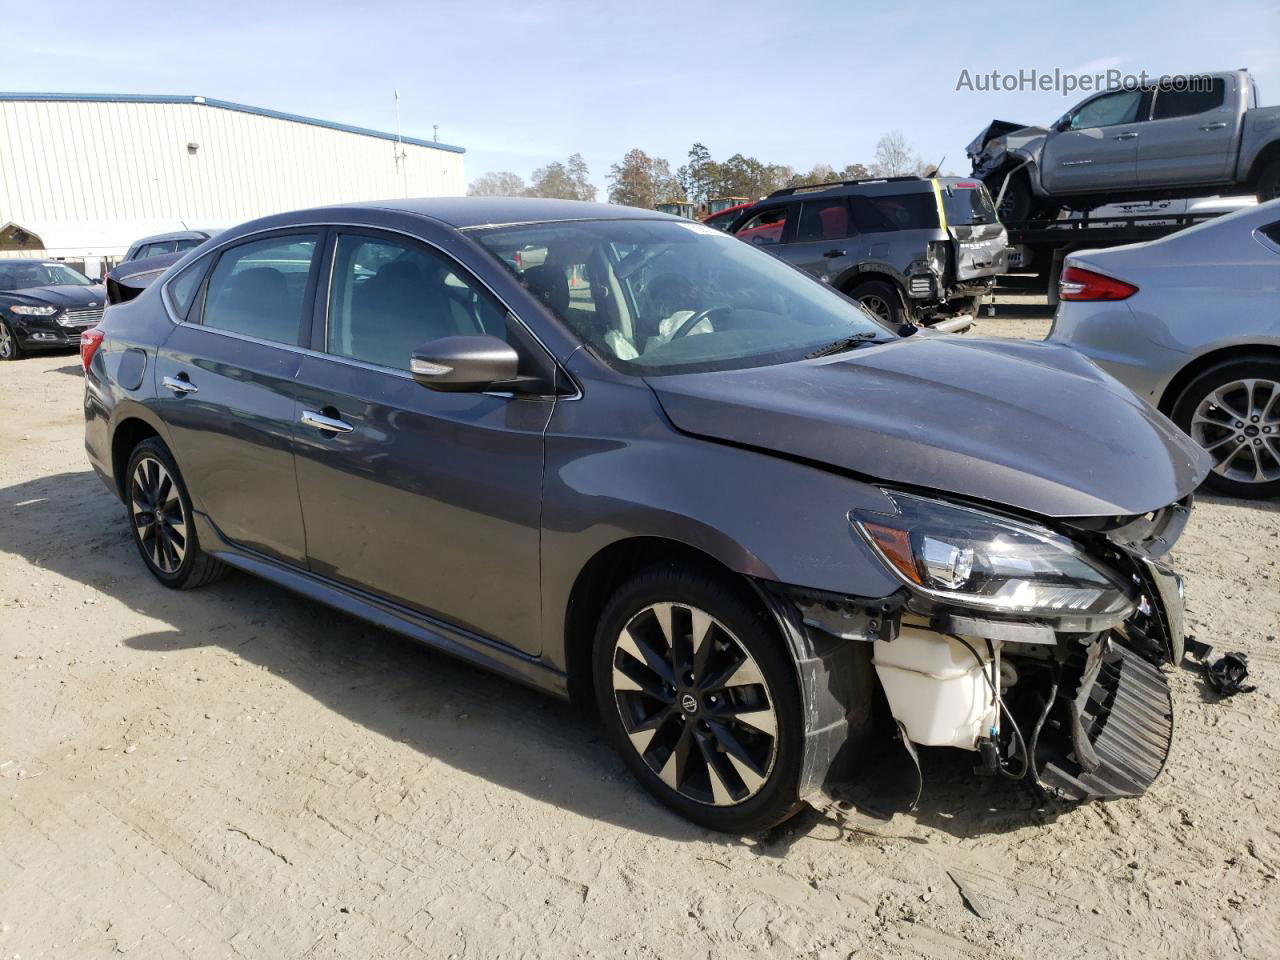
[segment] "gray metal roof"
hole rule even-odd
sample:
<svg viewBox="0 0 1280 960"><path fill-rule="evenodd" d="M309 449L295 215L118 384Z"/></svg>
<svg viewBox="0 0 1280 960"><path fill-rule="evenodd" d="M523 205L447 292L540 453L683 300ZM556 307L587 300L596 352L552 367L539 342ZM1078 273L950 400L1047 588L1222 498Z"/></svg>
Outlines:
<svg viewBox="0 0 1280 960"><path fill-rule="evenodd" d="M433 218L458 228L517 223L591 219L659 219L690 223L687 219L649 210L613 204L541 198L476 197L438 197L380 201L350 204L345 206L401 211Z"/></svg>
<svg viewBox="0 0 1280 960"><path fill-rule="evenodd" d="M397 135L392 133L263 108L199 96L179 95L111 94L36 92L0 92L0 101L141 103L146 104L192 104L235 111L393 141L455 153L466 153L463 147L429 140Z"/></svg>

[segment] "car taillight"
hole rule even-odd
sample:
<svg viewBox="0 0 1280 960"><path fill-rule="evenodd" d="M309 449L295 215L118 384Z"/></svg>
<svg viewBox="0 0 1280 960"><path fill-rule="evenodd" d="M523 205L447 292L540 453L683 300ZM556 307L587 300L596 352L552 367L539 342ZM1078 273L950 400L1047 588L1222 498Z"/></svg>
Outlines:
<svg viewBox="0 0 1280 960"><path fill-rule="evenodd" d="M1061 300L1076 301L1117 301L1126 299L1138 291L1138 287L1120 280L1074 266L1068 265L1062 272L1059 282L1059 296Z"/></svg>
<svg viewBox="0 0 1280 960"><path fill-rule="evenodd" d="M101 345L104 337L104 332L97 327L82 332L80 338L80 354L84 371L88 372L93 356Z"/></svg>

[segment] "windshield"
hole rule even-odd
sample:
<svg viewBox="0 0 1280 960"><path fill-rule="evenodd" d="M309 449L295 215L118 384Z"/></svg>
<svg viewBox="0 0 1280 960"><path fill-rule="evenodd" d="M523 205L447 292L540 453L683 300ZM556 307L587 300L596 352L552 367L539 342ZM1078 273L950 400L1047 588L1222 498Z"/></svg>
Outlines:
<svg viewBox="0 0 1280 960"><path fill-rule="evenodd" d="M997 215L987 190L982 183L974 181L966 181L959 184L943 184L940 189L948 223L954 225L972 225L996 223Z"/></svg>
<svg viewBox="0 0 1280 960"><path fill-rule="evenodd" d="M12 262L0 263L0 291L12 291L44 286L65 285L83 286L93 284L89 278L77 271L60 263L24 262Z"/></svg>
<svg viewBox="0 0 1280 960"><path fill-rule="evenodd" d="M637 220L601 220L499 227L473 231L473 235L536 295L596 354L616 369L640 376L743 368L800 359L846 339L891 339L894 335L854 302L745 242L700 224Z"/></svg>

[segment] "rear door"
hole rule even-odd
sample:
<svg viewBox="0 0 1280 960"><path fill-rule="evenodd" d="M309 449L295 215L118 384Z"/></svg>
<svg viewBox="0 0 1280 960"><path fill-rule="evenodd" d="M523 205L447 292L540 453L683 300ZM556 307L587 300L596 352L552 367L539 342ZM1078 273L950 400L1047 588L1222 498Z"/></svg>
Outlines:
<svg viewBox="0 0 1280 960"><path fill-rule="evenodd" d="M158 351L156 363L157 406L169 429L171 444L197 511L205 513L226 539L276 560L301 565L306 562L305 540L294 465L293 441L296 394L294 379L300 364L316 282L322 233L312 230L288 230L257 236L221 250L188 311ZM165 295L170 297L190 275L186 271L166 286ZM184 305L171 296L170 311ZM207 267L203 259L193 269Z"/></svg>
<svg viewBox="0 0 1280 960"><path fill-rule="evenodd" d="M1224 77L1177 77L1155 89L1151 120L1142 125L1138 149L1138 184L1173 185L1222 182L1230 178L1235 164L1239 131L1238 92L1228 97L1228 82Z"/></svg>
<svg viewBox="0 0 1280 960"><path fill-rule="evenodd" d="M855 262L855 238L847 198L843 196L806 199L799 204L793 238L779 249L779 256L820 279L828 279L841 273Z"/></svg>
<svg viewBox="0 0 1280 960"><path fill-rule="evenodd" d="M537 348L500 303L471 273L439 249L403 235L356 228L337 228L328 292L317 310L313 338L318 351L303 358L297 377L301 397L295 408L298 487L307 524L308 561L313 572L378 595L416 611L534 654L540 650L539 533L544 431L555 403L497 394L437 392L417 383L409 372L412 350L444 336L490 334L507 340L522 354L522 373L538 363ZM336 431L315 426L317 415L340 425Z"/></svg>
<svg viewBox="0 0 1280 960"><path fill-rule="evenodd" d="M1107 92L1091 99L1073 110L1059 127L1048 135L1041 158L1041 182L1050 193L1056 195L1105 189L1124 189L1136 186L1138 145L1149 109L1150 92L1135 88Z"/></svg>

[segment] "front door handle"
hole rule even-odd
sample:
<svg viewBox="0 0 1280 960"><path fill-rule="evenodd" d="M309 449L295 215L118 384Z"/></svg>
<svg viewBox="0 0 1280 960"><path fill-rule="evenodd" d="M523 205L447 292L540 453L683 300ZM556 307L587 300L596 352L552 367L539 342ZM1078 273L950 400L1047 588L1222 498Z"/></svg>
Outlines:
<svg viewBox="0 0 1280 960"><path fill-rule="evenodd" d="M1215 122L1203 125L1199 129L1202 131L1209 132L1226 128L1228 123L1224 122Z"/></svg>
<svg viewBox="0 0 1280 960"><path fill-rule="evenodd" d="M832 248L832 249L827 251L822 255L826 258L831 259L846 256L846 250Z"/></svg>
<svg viewBox="0 0 1280 960"><path fill-rule="evenodd" d="M322 431L334 433L348 433L353 431L354 427L350 424L335 417L330 417L316 411L304 410L301 415L300 422L304 425L312 427Z"/></svg>
<svg viewBox="0 0 1280 960"><path fill-rule="evenodd" d="M165 376L162 380L162 386L171 391L177 396L181 396L198 393L198 388L190 382L185 373L175 377Z"/></svg>
<svg viewBox="0 0 1280 960"><path fill-rule="evenodd" d="M1138 132L1124 132L1113 137L1113 139L1118 141L1134 139L1138 137Z"/></svg>

